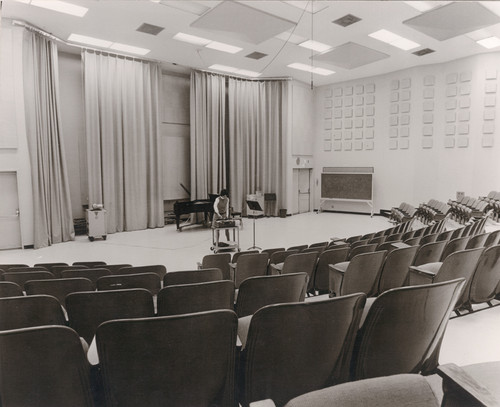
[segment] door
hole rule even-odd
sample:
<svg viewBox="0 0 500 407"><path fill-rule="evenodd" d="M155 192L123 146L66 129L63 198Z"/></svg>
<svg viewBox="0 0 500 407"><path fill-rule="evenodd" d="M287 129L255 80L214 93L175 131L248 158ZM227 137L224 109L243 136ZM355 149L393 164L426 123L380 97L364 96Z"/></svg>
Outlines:
<svg viewBox="0 0 500 407"><path fill-rule="evenodd" d="M17 172L0 172L0 191L2 191L2 199L0 199L0 249L8 249L21 248L22 246L20 222L18 193L17 182Z"/></svg>
<svg viewBox="0 0 500 407"><path fill-rule="evenodd" d="M311 169L299 169L298 174L298 191L299 203L298 201L299 209L299 213L304 213L310 211L310 175Z"/></svg>

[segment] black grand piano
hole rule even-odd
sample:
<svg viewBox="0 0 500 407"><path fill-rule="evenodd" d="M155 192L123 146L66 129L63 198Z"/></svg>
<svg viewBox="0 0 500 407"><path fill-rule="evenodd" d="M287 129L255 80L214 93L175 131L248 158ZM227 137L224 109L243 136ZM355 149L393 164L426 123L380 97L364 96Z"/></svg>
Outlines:
<svg viewBox="0 0 500 407"><path fill-rule="evenodd" d="M177 230L181 232L183 227L192 225L195 223L185 223L182 225L180 225L180 216L184 214L204 213L204 220L206 225L211 219L214 211L213 209L214 199L199 200L189 201L176 201L174 204L174 212L176 219Z"/></svg>

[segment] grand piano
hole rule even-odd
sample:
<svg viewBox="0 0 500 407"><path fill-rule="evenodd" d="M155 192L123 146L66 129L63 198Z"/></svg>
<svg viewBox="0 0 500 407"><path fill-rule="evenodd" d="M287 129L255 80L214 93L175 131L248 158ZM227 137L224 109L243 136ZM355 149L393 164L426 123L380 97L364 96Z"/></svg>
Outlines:
<svg viewBox="0 0 500 407"><path fill-rule="evenodd" d="M185 223L182 225L180 225L180 216L184 214L188 214L199 213L203 212L205 224L211 219L214 211L213 208L214 200L210 199L205 200L183 201L176 201L174 204L174 212L176 219L177 230L182 232L182 228L188 226L195 224L193 223Z"/></svg>

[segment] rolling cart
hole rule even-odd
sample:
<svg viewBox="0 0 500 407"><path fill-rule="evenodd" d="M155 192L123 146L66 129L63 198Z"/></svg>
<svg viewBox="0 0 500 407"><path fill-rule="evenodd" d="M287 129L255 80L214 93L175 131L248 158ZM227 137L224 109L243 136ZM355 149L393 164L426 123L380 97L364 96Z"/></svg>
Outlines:
<svg viewBox="0 0 500 407"><path fill-rule="evenodd" d="M90 241L94 241L95 237L100 237L105 241L107 237L106 226L106 219L105 221L106 210L102 209L93 209L91 210L87 209L87 217L88 237Z"/></svg>
<svg viewBox="0 0 500 407"><path fill-rule="evenodd" d="M212 237L213 245L211 248L215 254L222 251L240 251L239 242L239 228L233 220L223 220L215 222L215 226L212 226ZM232 240L228 242L220 242L220 234L226 231L229 231L229 235Z"/></svg>

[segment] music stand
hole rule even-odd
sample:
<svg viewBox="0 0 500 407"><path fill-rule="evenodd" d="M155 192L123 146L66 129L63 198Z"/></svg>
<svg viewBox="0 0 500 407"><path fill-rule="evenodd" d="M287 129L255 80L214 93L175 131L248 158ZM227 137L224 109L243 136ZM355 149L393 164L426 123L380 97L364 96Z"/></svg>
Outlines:
<svg viewBox="0 0 500 407"><path fill-rule="evenodd" d="M261 211L263 210L259 203L260 202L248 200L246 202L250 210L255 211ZM257 249L261 250L261 248L256 246L255 243L255 214L253 217L253 246L248 249L249 250L253 249Z"/></svg>

